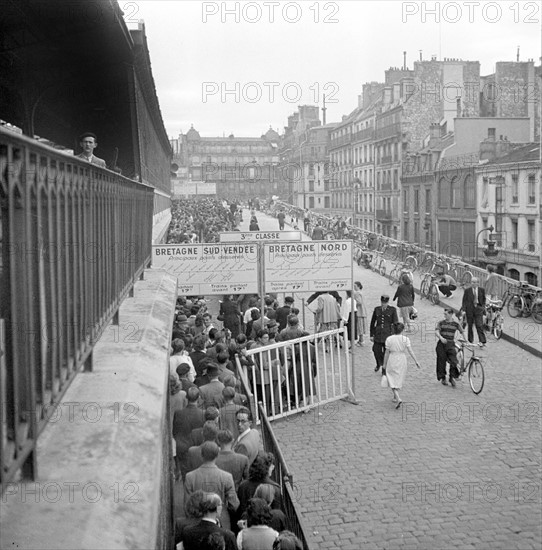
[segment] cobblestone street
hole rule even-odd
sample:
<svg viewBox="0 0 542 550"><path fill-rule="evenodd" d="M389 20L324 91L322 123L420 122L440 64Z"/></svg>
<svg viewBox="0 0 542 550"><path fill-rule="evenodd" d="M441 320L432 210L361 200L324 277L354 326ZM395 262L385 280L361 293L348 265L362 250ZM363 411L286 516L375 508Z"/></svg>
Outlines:
<svg viewBox="0 0 542 550"><path fill-rule="evenodd" d="M419 315L414 331L408 335L422 368L418 371L411 361L402 395L403 407L397 411L391 400L391 390L380 388L380 375L374 372L374 361L370 344L355 350L355 393L360 405L339 401L312 411L275 422L273 427L295 481L298 502L308 529L311 548L437 549L464 548L482 549L537 548L542 544L540 514L541 439L540 424L541 380L540 359L510 342L489 339L486 350L476 352L484 360L486 376L484 389L478 397L472 392L465 376L454 388L442 385L436 381L434 325L443 317L443 309L417 297L416 304ZM381 293L393 294L395 290L386 279L368 270L354 266L355 279L362 282L369 313L378 304ZM276 221L259 214L260 229L276 229Z"/></svg>

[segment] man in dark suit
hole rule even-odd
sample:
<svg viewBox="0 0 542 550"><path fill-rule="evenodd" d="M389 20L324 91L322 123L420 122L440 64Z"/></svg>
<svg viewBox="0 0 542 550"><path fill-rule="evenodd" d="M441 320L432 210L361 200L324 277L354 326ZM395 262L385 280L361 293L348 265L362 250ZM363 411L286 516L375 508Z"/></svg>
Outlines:
<svg viewBox="0 0 542 550"><path fill-rule="evenodd" d="M92 133L88 132L83 134L79 137L80 145L83 150L77 157L100 167L106 168L106 164L104 160L95 156L93 153L98 144L96 135Z"/></svg>
<svg viewBox="0 0 542 550"><path fill-rule="evenodd" d="M468 340L471 344L474 340L473 327L473 323L477 331L479 342L482 346L486 344L486 337L483 328L483 317L486 301L485 289L479 287L479 278L473 277L471 282L471 286L464 291L461 310L465 313L468 327Z"/></svg>
<svg viewBox="0 0 542 550"><path fill-rule="evenodd" d="M209 535L220 534L224 538L226 550L237 550L237 546L235 536L230 530L219 527L218 520L222 512L223 505L220 496L215 493L206 493L202 498L199 508L202 515L202 519L198 524L187 527L182 531L179 542L183 542L184 550L205 550L212 547L208 542Z"/></svg>
<svg viewBox="0 0 542 550"><path fill-rule="evenodd" d="M239 435L233 446L234 452L247 456L250 466L256 457L261 446L260 441L260 435L257 429L251 429L251 414L248 408L242 408L237 412L236 417L239 431Z"/></svg>
<svg viewBox="0 0 542 550"><path fill-rule="evenodd" d="M373 352L376 362L375 373L383 366L385 351L385 342L387 338L395 333L395 326L398 322L398 317L396 308L389 305L389 295L381 295L381 305L374 309L370 324L370 338L373 343ZM383 375L385 373L383 368Z"/></svg>
<svg viewBox="0 0 542 550"><path fill-rule="evenodd" d="M276 319L275 319L279 326L279 332L287 327L287 318L291 311L291 308L294 302L294 298L290 296L285 296L285 304L281 307L276 310Z"/></svg>

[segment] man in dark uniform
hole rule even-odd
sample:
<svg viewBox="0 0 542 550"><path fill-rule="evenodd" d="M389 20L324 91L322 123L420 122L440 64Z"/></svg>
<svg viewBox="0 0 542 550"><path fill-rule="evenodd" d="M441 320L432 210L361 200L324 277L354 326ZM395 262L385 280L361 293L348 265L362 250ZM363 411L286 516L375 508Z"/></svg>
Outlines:
<svg viewBox="0 0 542 550"><path fill-rule="evenodd" d="M446 363L450 362L449 377L450 384L455 387L455 380L459 375L457 367L457 352L455 344L455 335L458 330L465 339L464 328L457 322L453 320L453 310L449 308L444 309L445 319L438 322L435 329L435 333L438 339L436 348L437 360L436 370L437 378L443 385L447 385L446 376Z"/></svg>
<svg viewBox="0 0 542 550"><path fill-rule="evenodd" d="M370 324L370 338L373 343L373 351L376 362L375 373L383 366L385 351L385 342L387 338L395 333L395 326L398 322L398 317L396 308L389 305L389 295L381 295L381 305L376 307L373 312L372 318ZM383 368L383 375L385 373Z"/></svg>

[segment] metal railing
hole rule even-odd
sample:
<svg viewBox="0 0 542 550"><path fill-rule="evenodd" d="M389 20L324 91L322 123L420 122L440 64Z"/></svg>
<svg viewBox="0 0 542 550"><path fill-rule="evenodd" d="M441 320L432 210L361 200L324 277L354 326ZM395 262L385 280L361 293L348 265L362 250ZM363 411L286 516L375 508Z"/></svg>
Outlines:
<svg viewBox="0 0 542 550"><path fill-rule="evenodd" d="M396 240L374 232L361 229L349 224L348 228L350 232L349 236L363 248L382 251L386 249L384 253L385 257L392 261L404 260L407 255L419 255L418 260L426 254L431 254L435 257L442 258L456 269L459 282L467 271L474 276L479 278L481 287L485 285L489 274L487 270L466 262L461 258L443 253L441 254L432 253L410 243ZM520 281L496 273L499 283L499 292L501 299L509 288L519 286ZM313 213L311 220L317 220L325 226L333 226L336 221L324 215ZM287 211L297 213L300 217L304 212L294 206L277 200L277 205ZM528 285L526 286L534 291L542 290L540 286Z"/></svg>
<svg viewBox="0 0 542 550"><path fill-rule="evenodd" d="M150 263L154 191L152 187L136 182L20 135L0 129L0 203L1 209L0 318L2 333L0 355L0 479L3 488L20 470L23 477L34 479L38 475L35 449L37 438L74 377L83 368L92 370L92 349L110 321L116 322L119 306Z"/></svg>
<svg viewBox="0 0 542 550"><path fill-rule="evenodd" d="M268 417L274 420L304 411L318 405L322 405L352 395L351 386L351 369L346 328L343 327L247 350L246 357L252 360L252 366L242 367L237 356L237 368L243 389L249 400L256 424L260 420L255 402L261 402Z"/></svg>
<svg viewBox="0 0 542 550"><path fill-rule="evenodd" d="M303 550L309 550L306 534L308 531L296 506L296 493L292 475L289 471L277 440L275 436L262 404L260 402L258 410L261 421L260 425L264 450L273 453L276 462L273 474L274 481L280 485L282 497L283 511L287 520L287 527L299 538L303 545Z"/></svg>

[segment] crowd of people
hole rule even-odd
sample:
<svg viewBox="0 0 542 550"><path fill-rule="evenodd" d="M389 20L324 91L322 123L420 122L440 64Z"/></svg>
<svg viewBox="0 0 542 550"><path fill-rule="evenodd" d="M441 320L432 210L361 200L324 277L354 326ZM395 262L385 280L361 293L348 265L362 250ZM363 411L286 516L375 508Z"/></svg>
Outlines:
<svg viewBox="0 0 542 550"><path fill-rule="evenodd" d="M208 199L187 199L172 201L171 213L172 217L170 224L167 243L208 243L219 242L219 232L238 230L242 219L242 208L239 201L234 199L228 200Z"/></svg>
<svg viewBox="0 0 542 550"><path fill-rule="evenodd" d="M245 325L238 301L229 295L222 303L221 315L223 326L219 329L202 298L178 297L172 336L172 348L170 358L170 409L175 460L175 478L184 485L184 516L176 520L176 538L185 550L215 548L301 548L301 544L291 532L287 531L288 522L282 510L281 488L272 478L275 462L274 455L263 450L259 431L253 428L251 412L236 373L235 356L245 365L251 365L251 360L246 353L247 348L263 345L268 341L269 329L254 329L255 315ZM246 302L247 311L257 311L258 300L251 296Z"/></svg>
<svg viewBox="0 0 542 550"><path fill-rule="evenodd" d="M177 521L177 541L183 543L183 548L301 548L301 542L291 533L282 509L281 487L273 480L274 456L263 450L259 432L253 428L250 408L237 372L236 359L247 368L248 382L255 391L256 400L267 403L268 413L272 404L288 398L302 404L316 394L316 351L310 342L295 343L293 357L275 349L261 355L251 355L246 351L310 335L301 324L293 296L286 296L282 305L271 295L224 296L215 322L202 297L179 297L173 330L170 363L170 403L175 455L175 478L184 483L185 515ZM401 408L401 392L406 377L408 356L420 367L408 336L417 313L414 307L415 295L411 277L404 274L393 298L398 308L389 304L390 296L384 294L369 318L360 281L343 298L335 291L317 292L308 298L307 305L315 301L315 333L345 326L351 343L364 347L369 333L376 364L375 373L382 369L382 385L391 388L394 408ZM238 229L242 209L234 202L202 201L191 205L184 202L175 207L169 242L187 242L182 239L217 240L219 231ZM453 317L459 313L446 307L443 320L436 324L436 375L441 384L454 386L458 375L455 339L457 333L465 334L463 324ZM481 344L486 343L481 318L485 302L485 292L473 278L472 286L465 291L462 305L469 342L473 341L475 327ZM442 279L440 291L447 295L454 289L454 282ZM348 229L337 219L333 229L346 238ZM252 203L250 210L251 224L258 224L256 204ZM283 229L286 216L294 213L279 210L279 229ZM285 387L284 370L289 371L289 388ZM324 239L327 228L321 226L322 234L314 237ZM292 369L295 364L303 365L302 369ZM332 342L325 342L327 352ZM205 219L204 228L197 224Z"/></svg>

